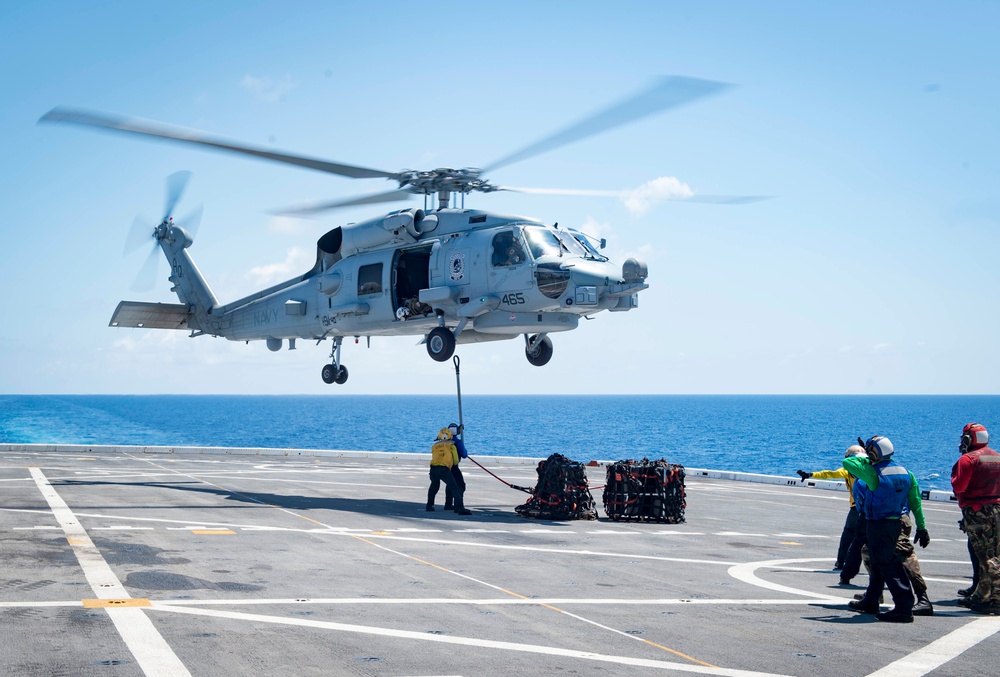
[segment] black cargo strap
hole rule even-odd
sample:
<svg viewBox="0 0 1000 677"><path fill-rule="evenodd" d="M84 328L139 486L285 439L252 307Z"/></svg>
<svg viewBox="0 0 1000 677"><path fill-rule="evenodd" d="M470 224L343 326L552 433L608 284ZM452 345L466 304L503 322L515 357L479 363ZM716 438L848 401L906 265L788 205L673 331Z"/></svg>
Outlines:
<svg viewBox="0 0 1000 677"><path fill-rule="evenodd" d="M532 493L532 489L514 485L504 480L477 462L469 455L468 459L473 463L502 483L513 489L528 493Z"/></svg>

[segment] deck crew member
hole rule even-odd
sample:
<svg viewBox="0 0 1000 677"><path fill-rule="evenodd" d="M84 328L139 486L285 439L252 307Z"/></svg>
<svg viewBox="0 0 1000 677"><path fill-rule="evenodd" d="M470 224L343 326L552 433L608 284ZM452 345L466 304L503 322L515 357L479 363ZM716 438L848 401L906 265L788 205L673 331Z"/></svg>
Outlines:
<svg viewBox="0 0 1000 677"><path fill-rule="evenodd" d="M961 509L967 535L977 559L979 574L977 586L970 596L970 608L973 612L987 614L1000 614L1000 455L988 447L989 436L985 426L971 422L964 427L959 450L961 455L952 470L952 487Z"/></svg>
<svg viewBox="0 0 1000 677"><path fill-rule="evenodd" d="M895 552L902 529L901 516L911 510L917 525L915 541L925 548L930 542L922 509L918 483L911 473L892 460L893 446L888 437L874 436L865 443L867 458L849 457L844 459L843 465L851 475L864 482L864 490L858 493L866 520L867 545L871 556L871 569L868 587L862 599L849 602L848 607L855 611L875 614L880 621L908 623L913 621L914 596L907 573ZM895 607L887 612L879 612L879 600L884 586L888 587Z"/></svg>
<svg viewBox="0 0 1000 677"><path fill-rule="evenodd" d="M462 427L454 423L450 423L448 428L452 435L452 441L455 446L458 453L458 461L452 466L451 471L456 483L462 491L464 501L464 494L467 487L460 466L461 460L467 458L468 454L461 436L462 431ZM454 497L451 488L446 485L445 501L444 510L454 510Z"/></svg>
<svg viewBox="0 0 1000 677"><path fill-rule="evenodd" d="M802 481L809 479L832 480L843 480L847 487L850 505L841 536L835 565L833 569L840 570L844 568L850 545L855 537L858 519L858 513L855 508L855 502L853 494L854 478L844 467L831 470L825 470L810 472L802 470L796 470ZM864 456L865 452L862 446L852 444L845 452L844 458L857 455Z"/></svg>
<svg viewBox="0 0 1000 677"><path fill-rule="evenodd" d="M431 448L432 459L431 457L429 476L431 481L429 486L426 511L434 511L435 498L442 482L451 490L454 498L454 512L459 515L470 515L471 511L464 508L463 491L456 481L452 473L452 467L458 463L459 459L458 450L452 439L452 432L447 428L442 428Z"/></svg>

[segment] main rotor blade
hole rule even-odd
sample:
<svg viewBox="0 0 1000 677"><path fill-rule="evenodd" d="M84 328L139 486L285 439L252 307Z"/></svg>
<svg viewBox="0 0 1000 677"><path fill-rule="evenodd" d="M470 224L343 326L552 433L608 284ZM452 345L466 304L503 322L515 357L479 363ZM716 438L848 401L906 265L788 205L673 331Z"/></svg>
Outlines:
<svg viewBox="0 0 1000 677"><path fill-rule="evenodd" d="M679 201L710 204L739 205L748 204L768 200L773 198L773 196L750 196L728 195L694 195L689 197L679 197L669 199L672 201Z"/></svg>
<svg viewBox="0 0 1000 677"><path fill-rule="evenodd" d="M284 209L272 212L277 215L286 215L307 216L321 212L351 206L408 200L413 194L404 188L391 191L335 201L317 203Z"/></svg>
<svg viewBox="0 0 1000 677"><path fill-rule="evenodd" d="M655 113L682 105L723 91L734 86L727 83L679 76L668 76L660 79L651 87L585 119L561 131L542 139L483 168L483 173L514 163L637 120Z"/></svg>
<svg viewBox="0 0 1000 677"><path fill-rule="evenodd" d="M63 122L94 127L204 146L334 174L354 178L384 178L395 179L396 175L389 172L346 164L330 162L314 158L256 147L211 136L200 131L177 127L139 118L130 118L104 113L64 107L57 107L42 116L38 122Z"/></svg>
<svg viewBox="0 0 1000 677"><path fill-rule="evenodd" d="M626 194L626 190L579 189L543 188L503 186L497 186L494 190L529 194L550 195L579 196L612 197L620 197Z"/></svg>
<svg viewBox="0 0 1000 677"><path fill-rule="evenodd" d="M505 191L529 194L574 196L607 197L626 199L637 193L636 189L609 190L601 189L573 189L500 186L495 188L496 191ZM673 195L659 196L652 194L650 198L659 201L679 201L696 203L736 205L741 204L748 204L770 199L774 196L751 196L707 194Z"/></svg>
<svg viewBox="0 0 1000 677"><path fill-rule="evenodd" d="M175 208L183 193L188 182L192 175L190 171L178 171L168 177L166 187L167 185L165 208L164 219L168 219L173 213Z"/></svg>

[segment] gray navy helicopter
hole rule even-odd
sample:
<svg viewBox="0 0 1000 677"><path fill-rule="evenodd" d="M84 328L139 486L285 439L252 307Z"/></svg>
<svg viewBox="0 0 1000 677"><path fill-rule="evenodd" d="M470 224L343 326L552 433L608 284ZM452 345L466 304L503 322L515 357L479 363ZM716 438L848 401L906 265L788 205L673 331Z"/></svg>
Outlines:
<svg viewBox="0 0 1000 677"><path fill-rule="evenodd" d="M331 361L322 368L323 382L343 384L349 377L340 357L344 337L420 335L431 359L441 362L451 359L457 345L524 337L526 359L534 366L546 365L554 352L550 334L575 329L581 319L603 310L622 312L637 308L638 292L647 289L648 265L634 258L615 264L600 252L605 244L575 229L549 225L533 219L463 208L466 193L506 191L542 194L620 196L622 191L519 188L491 184L483 174L652 114L723 91L729 84L677 76L660 78L652 87L482 168L385 171L317 159L225 140L192 130L98 112L59 107L44 115L39 121L70 123L212 148L352 178L384 178L398 183L394 190L285 210L285 214L310 215L337 208L403 200L423 194L425 208L408 208L331 229L318 239L315 265L301 275L228 304L220 304L191 257L192 231L171 218L189 175L185 172L170 177L165 215L150 235L170 263L170 279L180 304L121 301L111 318L110 327L188 330L191 336L210 335L236 341L264 341L270 350L295 349L297 340L332 340ZM755 201L756 197L698 195L682 200L729 204Z"/></svg>

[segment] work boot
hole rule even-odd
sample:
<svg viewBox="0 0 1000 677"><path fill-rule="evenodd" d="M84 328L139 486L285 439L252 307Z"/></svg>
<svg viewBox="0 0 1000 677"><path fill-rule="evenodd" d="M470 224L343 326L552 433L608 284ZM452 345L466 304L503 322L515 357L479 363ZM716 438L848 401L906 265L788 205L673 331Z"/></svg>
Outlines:
<svg viewBox="0 0 1000 677"><path fill-rule="evenodd" d="M925 592L917 597L916 602L912 610L912 616L931 616L935 613L932 604L928 598L926 592Z"/></svg>
<svg viewBox="0 0 1000 677"><path fill-rule="evenodd" d="M853 600L848 602L848 608L853 611L860 613L875 614L879 614L879 607L876 605L871 605L864 603L863 599L859 600Z"/></svg>
<svg viewBox="0 0 1000 677"><path fill-rule="evenodd" d="M909 611L903 611L896 608L889 611L877 613L875 618L879 621L897 623L909 623L913 622L913 613Z"/></svg>
<svg viewBox="0 0 1000 677"><path fill-rule="evenodd" d="M969 608L974 604L973 599L969 596L964 596L958 600L957 604L964 607Z"/></svg>
<svg viewBox="0 0 1000 677"><path fill-rule="evenodd" d="M449 511L455 510L452 504L446 503L444 506L444 510Z"/></svg>
<svg viewBox="0 0 1000 677"><path fill-rule="evenodd" d="M990 615L1000 615L1000 601L983 601L985 602L971 604L970 609L974 613Z"/></svg>
<svg viewBox="0 0 1000 677"><path fill-rule="evenodd" d="M473 513L469 510L464 508L462 508L454 510L455 514L465 516L470 515Z"/></svg>
<svg viewBox="0 0 1000 677"><path fill-rule="evenodd" d="M837 583L841 586L846 586L851 584L850 579L845 579L844 577L840 577L839 579L839 583Z"/></svg>
<svg viewBox="0 0 1000 677"><path fill-rule="evenodd" d="M957 594L961 597L968 597L975 591L975 586L970 586L970 587L957 590Z"/></svg>
<svg viewBox="0 0 1000 677"><path fill-rule="evenodd" d="M844 564L840 562L836 562L834 566L833 567L834 570L841 570L844 568Z"/></svg>
<svg viewBox="0 0 1000 677"><path fill-rule="evenodd" d="M857 600L863 600L865 597L865 593L858 593L854 595L854 599ZM880 595L879 602L880 604L884 603L884 594Z"/></svg>
<svg viewBox="0 0 1000 677"><path fill-rule="evenodd" d="M435 511L433 504L429 503L426 506L426 511L430 512Z"/></svg>

